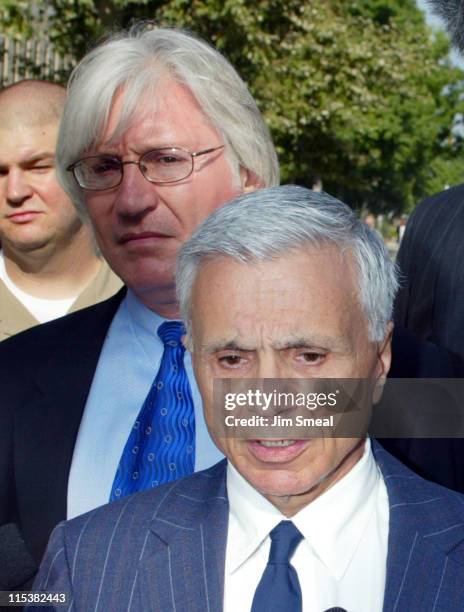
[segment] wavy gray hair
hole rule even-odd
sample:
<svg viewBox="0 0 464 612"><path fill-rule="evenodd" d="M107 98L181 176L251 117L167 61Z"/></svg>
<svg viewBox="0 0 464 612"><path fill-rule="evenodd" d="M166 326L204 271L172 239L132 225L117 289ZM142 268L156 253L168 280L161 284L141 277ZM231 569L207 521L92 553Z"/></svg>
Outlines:
<svg viewBox="0 0 464 612"><path fill-rule="evenodd" d="M151 24L141 23L124 32L117 33L88 53L73 71L68 86L68 98L64 111L57 146L58 174L65 189L81 212L85 213L82 191L66 168L97 144L106 126L115 94L123 91L124 105L119 122L115 129L115 135L122 134L141 107L155 98L157 85L167 77L187 86L211 123L223 138L232 168L238 180L240 166L249 170L266 186L278 185L279 169L276 153L266 125L247 86L229 62L211 46L191 33L177 29L153 28Z"/></svg>
<svg viewBox="0 0 464 612"><path fill-rule="evenodd" d="M204 261L219 256L230 257L241 262L272 259L299 248L324 244L334 244L344 253L348 252L352 254L357 270L360 302L369 324L369 333L371 341L381 341L385 336L388 324L392 316L393 301L398 285L395 267L380 237L360 221L358 217L348 206L326 193L319 193L297 186L290 185L256 191L237 198L216 211L201 224L179 252L176 279L177 291L182 317L189 329L191 321L191 294L196 277Z"/></svg>

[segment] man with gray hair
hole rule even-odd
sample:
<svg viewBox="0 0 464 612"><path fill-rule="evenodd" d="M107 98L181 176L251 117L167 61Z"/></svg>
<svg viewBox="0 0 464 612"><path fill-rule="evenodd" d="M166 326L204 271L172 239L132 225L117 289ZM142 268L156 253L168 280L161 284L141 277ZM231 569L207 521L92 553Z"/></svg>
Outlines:
<svg viewBox="0 0 464 612"><path fill-rule="evenodd" d="M127 33L117 34L91 51L73 71L59 136L57 155L63 185L83 215L91 220L101 252L128 289L100 306L4 343L0 353L0 523L13 539L24 538L36 561L40 559L50 532L58 522L139 490L154 487L214 464L220 456L206 429L189 359L181 342L184 332L175 295L174 270L178 249L203 219L219 206L241 193L278 183L278 163L269 133L249 90L228 61L207 43L184 31L137 26ZM19 577L4 580L12 587ZM4 549L1 554L14 564Z"/></svg>
<svg viewBox="0 0 464 612"><path fill-rule="evenodd" d="M197 474L90 512L56 528L35 585L36 591L60 593L76 609L169 612L176 610L242 612L291 612L332 610L364 612L431 610L449 612L462 611L462 582L464 577L463 496L419 478L367 437L364 428L340 438L340 429L328 427L320 436L309 423L298 435L293 424L276 429L265 419L248 435L247 422L224 428L231 416L213 384L219 378L228 390L246 382L258 389L269 379L290 379L301 383L345 379L368 382L368 406L387 376L391 358L392 304L397 284L394 268L380 239L345 205L329 195L291 186L260 190L240 197L209 216L180 251L177 278L179 301L189 334L187 339L210 433L228 460ZM292 413L277 405L276 419ZM245 413L253 406L249 399Z"/></svg>

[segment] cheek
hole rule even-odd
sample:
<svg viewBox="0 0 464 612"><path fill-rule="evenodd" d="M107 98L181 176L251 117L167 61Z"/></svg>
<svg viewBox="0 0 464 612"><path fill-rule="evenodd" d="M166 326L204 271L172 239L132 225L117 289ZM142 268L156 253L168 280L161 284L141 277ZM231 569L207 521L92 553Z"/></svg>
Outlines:
<svg viewBox="0 0 464 612"><path fill-rule="evenodd" d="M193 362L193 368L194 374L203 402L205 412L211 413L212 408L213 390L213 378L210 373L210 369L207 362L197 361L194 357Z"/></svg>
<svg viewBox="0 0 464 612"><path fill-rule="evenodd" d="M242 193L242 189L239 184L235 184L229 171L228 173L220 173L202 182L201 187L197 186L196 191L195 205L193 209L193 217L197 225L218 208L236 197ZM221 180L217 179L221 176Z"/></svg>
<svg viewBox="0 0 464 612"><path fill-rule="evenodd" d="M105 241L105 238L112 232L110 231L111 225L111 221L105 213L103 207L99 207L87 204L87 201L85 204L88 216L99 240Z"/></svg>
<svg viewBox="0 0 464 612"><path fill-rule="evenodd" d="M72 203L67 200L59 199L61 200L56 201L55 206L58 214L64 219L71 220L75 220L79 219L79 215Z"/></svg>
<svg viewBox="0 0 464 612"><path fill-rule="evenodd" d="M60 186L58 180L54 174L50 174L46 176L37 176L33 182L31 182L31 186L37 195L46 203L48 203L51 208L60 209L64 207L70 207L74 208L67 196Z"/></svg>

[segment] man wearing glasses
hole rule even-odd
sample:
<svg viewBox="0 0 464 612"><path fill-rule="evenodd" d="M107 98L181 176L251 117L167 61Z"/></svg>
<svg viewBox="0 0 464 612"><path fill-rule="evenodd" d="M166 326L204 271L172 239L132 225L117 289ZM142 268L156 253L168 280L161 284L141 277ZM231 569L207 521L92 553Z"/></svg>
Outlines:
<svg viewBox="0 0 464 612"><path fill-rule="evenodd" d="M92 222L101 252L128 288L109 301L3 343L0 353L0 530L3 541L12 543L0 553L16 571L0 579L2 588L14 588L28 581L43 553L50 531L58 522L139 490L149 489L212 465L219 456L207 432L189 358L182 344L184 329L180 323L173 276L177 252L200 222L221 205L239 194L278 183L278 162L266 126L246 86L229 63L209 45L191 35L176 30L139 28L105 41L86 56L73 73L59 137L57 155L62 183L80 212Z"/></svg>

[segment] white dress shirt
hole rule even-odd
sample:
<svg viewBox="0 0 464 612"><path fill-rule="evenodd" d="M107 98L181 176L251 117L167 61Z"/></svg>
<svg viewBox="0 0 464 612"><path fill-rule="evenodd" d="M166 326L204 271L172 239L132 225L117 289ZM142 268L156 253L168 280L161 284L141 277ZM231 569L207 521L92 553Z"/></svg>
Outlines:
<svg viewBox="0 0 464 612"><path fill-rule="evenodd" d="M130 432L159 368L163 352L163 345L157 333L158 328L165 320L142 304L129 290L117 312L108 330L86 404L74 451L68 483L68 495L67 518L72 518L108 502L117 467ZM192 393L195 411L195 471L207 468L224 457L211 440L204 420L201 399L194 379L190 355L186 350L184 362Z"/></svg>
<svg viewBox="0 0 464 612"><path fill-rule="evenodd" d="M20 301L23 305L33 316L39 323L44 323L65 315L67 313L78 296L78 293L69 298L61 299L39 298L27 293L15 285L8 275L6 269L4 257L0 248L0 278L16 299Z"/></svg>
<svg viewBox="0 0 464 612"><path fill-rule="evenodd" d="M291 518L304 537L295 552L291 561L298 574L302 592L303 612L322 612L334 606L344 607L348 612L381 612L384 598L388 541L389 508L386 488L367 439L363 456L350 472L333 486ZM227 485L230 508L226 555L224 612L250 612L254 594L267 563L270 549L269 533L280 521L288 519L248 483L229 463L227 470Z"/></svg>

